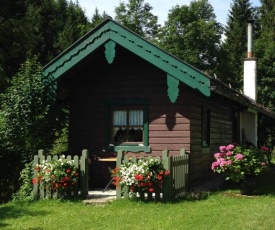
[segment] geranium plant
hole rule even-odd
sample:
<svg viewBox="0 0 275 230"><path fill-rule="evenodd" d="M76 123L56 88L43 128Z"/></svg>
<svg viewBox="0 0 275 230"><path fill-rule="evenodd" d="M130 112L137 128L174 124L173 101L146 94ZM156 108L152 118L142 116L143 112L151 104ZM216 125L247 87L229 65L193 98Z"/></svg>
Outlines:
<svg viewBox="0 0 275 230"><path fill-rule="evenodd" d="M237 182L249 177L255 177L263 172L267 167L266 153L270 151L268 148L263 146L259 149L256 147L251 145L249 146L245 146L233 144L229 144L228 146L220 146L219 148L220 152L214 154L215 160L212 164L212 171L225 175L226 180L231 180Z"/></svg>
<svg viewBox="0 0 275 230"><path fill-rule="evenodd" d="M136 163L130 162L122 164L121 167L111 170L113 182L114 185L121 187L127 186L132 193L141 192L154 192L162 187L163 179L164 175L168 175L170 173L164 167L162 161L158 161L157 159L151 159L149 160L140 160Z"/></svg>
<svg viewBox="0 0 275 230"><path fill-rule="evenodd" d="M78 175L78 170L73 160L71 160L65 159L65 158L64 154L60 159L53 159L50 161L43 161L39 166L38 163L35 167L35 170L37 170L38 174L36 178L33 178L33 183L38 183L45 188L45 190L49 191L54 192L58 191L60 194L64 194L65 192L70 191L75 187L78 179L79 173Z"/></svg>

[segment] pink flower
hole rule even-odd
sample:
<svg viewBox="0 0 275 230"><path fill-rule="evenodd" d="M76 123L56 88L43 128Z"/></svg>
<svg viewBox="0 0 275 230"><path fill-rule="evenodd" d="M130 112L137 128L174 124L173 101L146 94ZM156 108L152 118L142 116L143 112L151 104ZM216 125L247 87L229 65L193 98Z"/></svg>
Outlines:
<svg viewBox="0 0 275 230"><path fill-rule="evenodd" d="M222 158L223 156L223 154L221 153L215 153L214 156L216 159Z"/></svg>
<svg viewBox="0 0 275 230"><path fill-rule="evenodd" d="M261 146L261 150L267 152L269 152L269 148L265 146Z"/></svg>
<svg viewBox="0 0 275 230"><path fill-rule="evenodd" d="M236 160L242 160L244 156L243 155L239 153L239 155L238 153L235 157Z"/></svg>
<svg viewBox="0 0 275 230"><path fill-rule="evenodd" d="M261 162L261 165L264 166L267 164L265 162Z"/></svg>
<svg viewBox="0 0 275 230"><path fill-rule="evenodd" d="M231 165L232 164L232 160L228 160L227 163L227 165Z"/></svg>
<svg viewBox="0 0 275 230"><path fill-rule="evenodd" d="M234 149L234 145L233 144L229 144L226 148L227 151L230 151Z"/></svg>
<svg viewBox="0 0 275 230"><path fill-rule="evenodd" d="M216 161L212 163L211 169L214 170L219 166L219 165Z"/></svg>
<svg viewBox="0 0 275 230"><path fill-rule="evenodd" d="M226 156L231 156L232 154L231 150L230 152L229 150L226 154Z"/></svg>
<svg viewBox="0 0 275 230"><path fill-rule="evenodd" d="M226 150L226 146L220 146L219 148L221 152L225 152Z"/></svg>
<svg viewBox="0 0 275 230"><path fill-rule="evenodd" d="M220 163L221 168L222 167L227 165L227 161L222 158L221 162Z"/></svg>

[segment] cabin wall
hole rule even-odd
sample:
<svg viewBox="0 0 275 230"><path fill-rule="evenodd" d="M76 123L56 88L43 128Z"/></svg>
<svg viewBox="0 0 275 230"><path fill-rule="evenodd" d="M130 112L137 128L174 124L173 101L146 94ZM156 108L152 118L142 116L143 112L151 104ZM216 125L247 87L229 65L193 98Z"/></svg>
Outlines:
<svg viewBox="0 0 275 230"><path fill-rule="evenodd" d="M151 148L151 155L161 155L162 150L167 149L172 155L179 154L179 149L184 148L190 152L190 121L188 93L189 89L184 84L180 83L180 95L176 103L171 103L167 95L167 82L166 73L156 68L135 55L127 53L127 55L122 52L117 54L113 64L108 64L103 57L101 63L105 63L99 68L95 68L87 66L77 73L79 81L69 84L75 84L69 100L70 108L70 114L69 143L70 147L74 152L78 152L85 148L89 150L92 155L103 156L102 150L105 145L106 134L108 130L107 123L108 107L105 102L109 100L138 99L147 99L149 102L148 111L149 133L149 144Z"/></svg>
<svg viewBox="0 0 275 230"><path fill-rule="evenodd" d="M235 119L233 111L232 105L225 100L223 100L215 96L211 96L210 100L204 97L198 95L197 100L192 103L190 114L191 145L190 164L190 179L193 183L198 182L212 175L211 165L214 160L213 154L219 151L219 146L223 145L227 145L233 142L235 137L234 126ZM208 109L210 112L210 145L207 147L202 147L202 109Z"/></svg>
<svg viewBox="0 0 275 230"><path fill-rule="evenodd" d="M210 167L213 160L213 153L215 153L220 145L231 143L233 139L232 123L232 112L231 105L215 96L208 98L180 82L179 87L180 94L175 103L171 103L168 97L167 88L167 77L165 73L142 59L122 49L120 49L116 54L113 64L108 64L104 56L104 50L100 50L99 55L94 63L92 60L85 60L86 65L71 72L71 76L66 78L60 79L59 85L69 85L70 91L70 96L68 102L70 109L69 145L74 153L80 153L82 149L88 149L93 160L93 156L104 157L107 153L102 150L106 145L106 136L108 132L108 107L105 101L114 100L137 99L145 99L149 101L148 110L149 136L149 144L151 148L151 156L161 156L162 150L167 149L173 155L178 155L181 148L185 148L190 155L190 179L191 183L195 182L209 175L211 171ZM209 148L202 148L202 107L209 109L211 112L211 143ZM106 174L106 167L114 167L114 163L102 163L100 167L92 173L99 174L94 178L100 178L100 183L106 185L110 177L108 171ZM127 152L128 155L137 154ZM105 171L105 174L100 171Z"/></svg>

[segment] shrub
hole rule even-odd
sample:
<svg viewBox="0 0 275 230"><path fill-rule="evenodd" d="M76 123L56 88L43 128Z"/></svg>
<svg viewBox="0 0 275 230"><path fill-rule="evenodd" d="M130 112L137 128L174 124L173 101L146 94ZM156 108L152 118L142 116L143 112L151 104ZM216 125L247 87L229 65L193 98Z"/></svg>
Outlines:
<svg viewBox="0 0 275 230"><path fill-rule="evenodd" d="M231 180L237 182L245 178L250 177L254 177L260 174L267 168L266 152L270 150L267 147L259 149L254 146L245 146L229 144L228 146L220 146L220 152L214 154L215 160L212 164L212 171L225 175L226 180Z"/></svg>

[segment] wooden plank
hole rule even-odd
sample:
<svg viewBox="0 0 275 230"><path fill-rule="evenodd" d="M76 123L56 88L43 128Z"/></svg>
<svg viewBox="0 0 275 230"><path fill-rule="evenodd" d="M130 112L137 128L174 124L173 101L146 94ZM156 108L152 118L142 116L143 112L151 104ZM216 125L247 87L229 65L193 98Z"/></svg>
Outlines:
<svg viewBox="0 0 275 230"><path fill-rule="evenodd" d="M174 138L175 137L171 138L162 137L152 138L152 136L149 140L150 145L155 144L161 144L159 143L166 144L175 144L182 143L186 144L190 143L190 139L189 137L183 138L180 137Z"/></svg>
<svg viewBox="0 0 275 230"><path fill-rule="evenodd" d="M149 138L162 137L167 137L165 138L174 137L181 137L186 138L190 136L190 131L165 131L161 132L157 131L150 131L149 129Z"/></svg>
<svg viewBox="0 0 275 230"><path fill-rule="evenodd" d="M152 125L159 124L165 124L166 122L166 114L161 114L160 117L154 116L154 118L150 112L149 116L150 126ZM190 120L188 118L184 117L177 117L176 115L176 123L179 124L190 124Z"/></svg>

